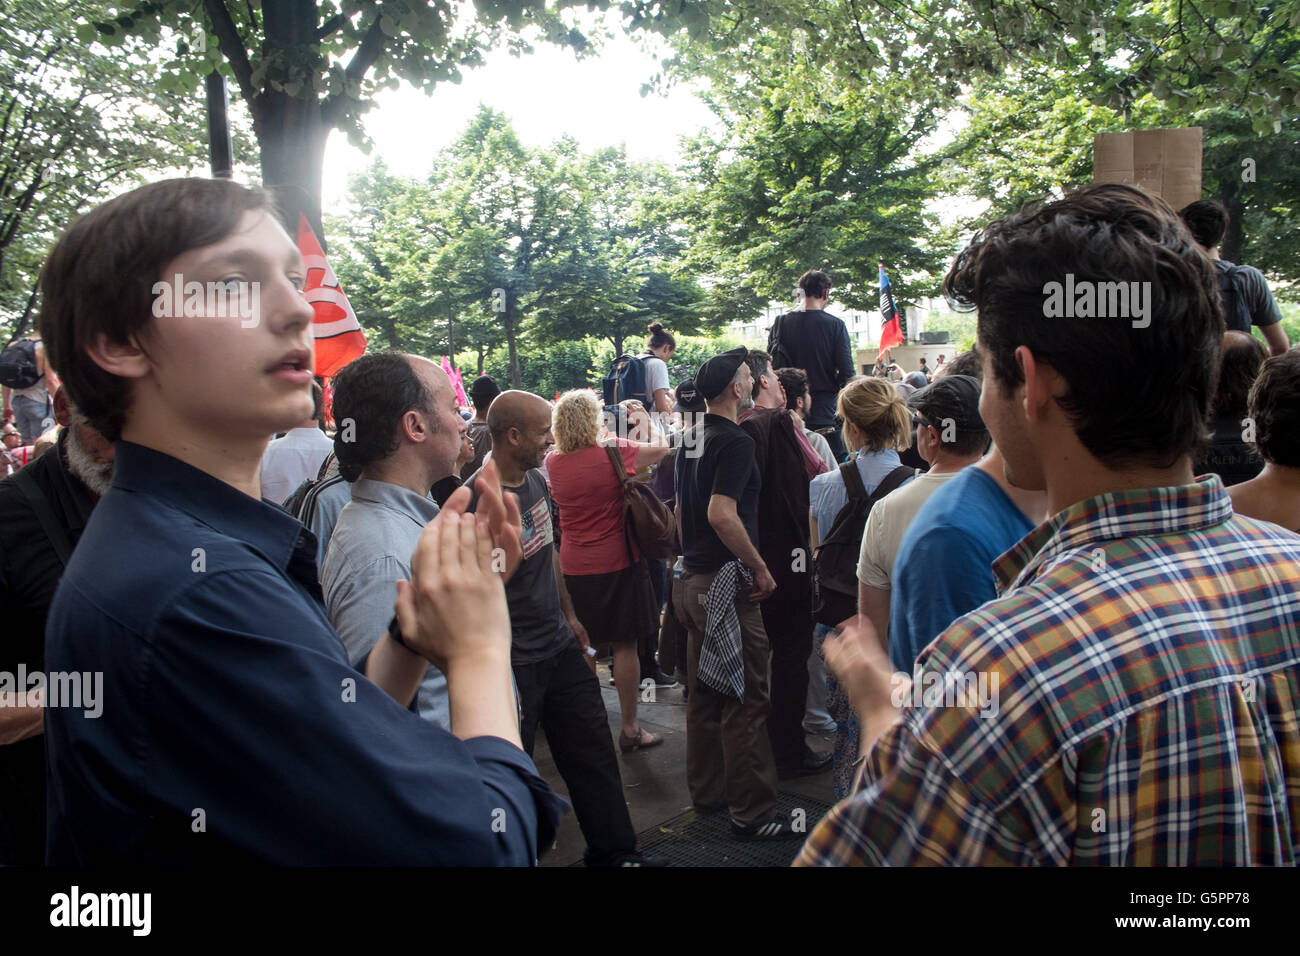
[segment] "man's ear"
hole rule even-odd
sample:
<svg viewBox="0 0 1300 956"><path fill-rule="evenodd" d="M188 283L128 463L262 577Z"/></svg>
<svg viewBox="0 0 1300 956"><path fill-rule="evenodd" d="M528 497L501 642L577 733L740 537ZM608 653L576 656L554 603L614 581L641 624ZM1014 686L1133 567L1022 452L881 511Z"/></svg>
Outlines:
<svg viewBox="0 0 1300 956"><path fill-rule="evenodd" d="M148 374L151 366L149 358L139 346L134 336L126 343L112 342L105 333L100 333L86 348L87 355L106 372L124 378L141 378Z"/></svg>
<svg viewBox="0 0 1300 956"><path fill-rule="evenodd" d="M427 431L419 413L413 409L409 409L403 415L401 419L402 438L412 442L419 442L423 440Z"/></svg>
<svg viewBox="0 0 1300 956"><path fill-rule="evenodd" d="M1061 392L1062 383L1059 374L1050 366L1038 361L1026 346L1019 346L1014 354L1022 370L1025 391L1024 406L1026 417L1029 421L1038 421L1045 418L1050 407Z"/></svg>
<svg viewBox="0 0 1300 956"><path fill-rule="evenodd" d="M71 410L65 386L60 386L53 396L53 408L55 420L58 425L66 427L71 423Z"/></svg>

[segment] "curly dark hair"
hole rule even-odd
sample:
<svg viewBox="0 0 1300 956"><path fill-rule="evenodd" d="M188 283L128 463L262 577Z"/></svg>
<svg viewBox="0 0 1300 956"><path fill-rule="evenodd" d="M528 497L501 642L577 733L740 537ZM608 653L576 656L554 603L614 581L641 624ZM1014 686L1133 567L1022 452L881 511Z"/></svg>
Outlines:
<svg viewBox="0 0 1300 956"><path fill-rule="evenodd" d="M1240 418L1246 414L1249 390L1256 379L1268 353L1262 344L1252 336L1235 330L1225 332L1220 375L1212 403L1212 416L1217 419L1227 417Z"/></svg>
<svg viewBox="0 0 1300 956"><path fill-rule="evenodd" d="M810 387L807 374L803 369L788 367L776 370L776 374L786 395L786 408L790 410L796 409L799 401Z"/></svg>
<svg viewBox="0 0 1300 956"><path fill-rule="evenodd" d="M332 412L338 429L333 442L341 474L347 482L354 482L368 466L389 456L400 446L399 430L400 418L413 408L433 417L434 397L412 367L407 356L399 352L387 351L363 355L347 365L335 376Z"/></svg>
<svg viewBox="0 0 1300 956"><path fill-rule="evenodd" d="M1207 441L1206 416L1217 379L1224 324L1214 267L1168 204L1130 185L1098 184L1079 189L1064 199L1027 208L982 230L957 257L942 284L946 296L978 307L978 345L988 351L994 386L1009 394L1025 380L1015 352L1021 345L1063 377L1067 390L1058 401L1085 448L1106 466L1117 469L1139 464L1166 469ZM1143 328L1123 317L1051 317L1046 308L1048 284L1110 283L1147 290L1148 312Z"/></svg>
<svg viewBox="0 0 1300 956"><path fill-rule="evenodd" d="M1265 361L1248 395L1248 412L1255 425L1255 446L1265 461L1287 467L1300 467L1300 352L1294 349Z"/></svg>
<svg viewBox="0 0 1300 956"><path fill-rule="evenodd" d="M827 296L832 286L831 277L826 273L819 270L809 270L802 275L798 281L798 288L802 290L807 297L820 299Z"/></svg>
<svg viewBox="0 0 1300 956"><path fill-rule="evenodd" d="M983 379L982 359L975 347L969 350L955 355L952 360L945 364L942 369L941 376L954 375L967 375L982 383Z"/></svg>

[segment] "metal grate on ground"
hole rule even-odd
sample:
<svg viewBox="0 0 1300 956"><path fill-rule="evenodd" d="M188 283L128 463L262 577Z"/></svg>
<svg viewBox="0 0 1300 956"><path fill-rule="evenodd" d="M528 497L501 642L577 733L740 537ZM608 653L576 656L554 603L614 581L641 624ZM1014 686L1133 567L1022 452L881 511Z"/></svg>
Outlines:
<svg viewBox="0 0 1300 956"><path fill-rule="evenodd" d="M790 865L801 849L807 834L831 809L830 805L801 795L781 792L778 796L778 812L788 815L796 810L804 811L805 832L789 839L772 841L741 841L731 835L728 813L724 811L705 813L691 809L638 835L638 848L641 852L664 857L671 866L694 867L785 867Z"/></svg>

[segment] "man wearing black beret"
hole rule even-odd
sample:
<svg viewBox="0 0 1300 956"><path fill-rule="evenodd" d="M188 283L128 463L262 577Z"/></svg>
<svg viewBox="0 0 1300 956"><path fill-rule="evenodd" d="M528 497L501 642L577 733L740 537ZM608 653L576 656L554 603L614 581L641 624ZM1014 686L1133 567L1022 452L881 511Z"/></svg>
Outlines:
<svg viewBox="0 0 1300 956"><path fill-rule="evenodd" d="M689 699L687 717L687 777L693 803L702 810L729 810L733 835L742 839L773 839L791 836L790 821L776 817L776 769L766 727L769 711L770 650L758 603L775 591L775 583L758 550L757 512L761 477L755 458L753 440L736 424L739 413L752 399L752 374L746 362L747 349L737 348L703 362L693 382L707 406L694 447L677 456L675 479L683 554L683 609L688 622Z"/></svg>

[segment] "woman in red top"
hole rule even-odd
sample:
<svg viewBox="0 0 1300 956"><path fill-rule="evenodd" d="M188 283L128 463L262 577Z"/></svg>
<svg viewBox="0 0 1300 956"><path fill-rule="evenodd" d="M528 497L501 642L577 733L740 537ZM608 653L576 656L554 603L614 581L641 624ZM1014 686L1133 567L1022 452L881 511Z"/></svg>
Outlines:
<svg viewBox="0 0 1300 956"><path fill-rule="evenodd" d="M653 747L663 739L640 729L637 719L639 676L638 642L647 640L657 624L647 565L625 527L623 489L605 447L600 444L602 407L590 390L574 390L561 395L553 411L553 431L557 448L546 457L546 468L560 523L560 561L576 615L589 633L592 645L613 644L613 673L621 708L620 750L626 752ZM646 444L615 438L609 445L618 449L625 473L630 476L667 456L669 446Z"/></svg>

